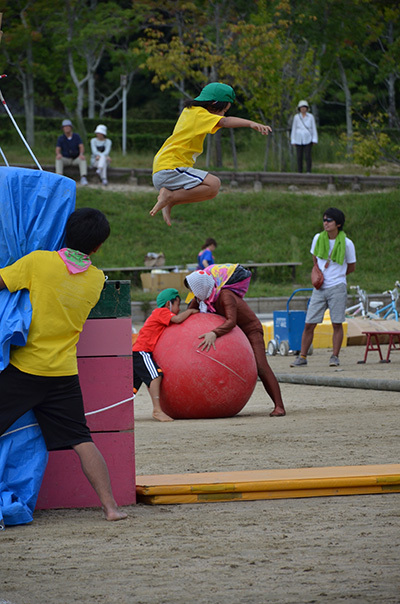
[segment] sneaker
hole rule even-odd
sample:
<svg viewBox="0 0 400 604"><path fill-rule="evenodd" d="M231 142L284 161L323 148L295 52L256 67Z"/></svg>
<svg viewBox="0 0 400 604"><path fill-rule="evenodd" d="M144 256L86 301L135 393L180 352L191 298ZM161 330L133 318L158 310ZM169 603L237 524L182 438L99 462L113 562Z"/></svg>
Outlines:
<svg viewBox="0 0 400 604"><path fill-rule="evenodd" d="M80 184L83 186L89 185L88 184L88 182L86 176L82 176L80 180Z"/></svg>
<svg viewBox="0 0 400 604"><path fill-rule="evenodd" d="M102 182L103 185L106 186L108 185L108 183L107 179L103 179Z"/></svg>
<svg viewBox="0 0 400 604"><path fill-rule="evenodd" d="M307 366L307 359L300 356L298 356L290 366L291 367Z"/></svg>
<svg viewBox="0 0 400 604"><path fill-rule="evenodd" d="M329 365L331 367L335 367L340 366L340 362L338 357L334 355L333 354L330 358Z"/></svg>

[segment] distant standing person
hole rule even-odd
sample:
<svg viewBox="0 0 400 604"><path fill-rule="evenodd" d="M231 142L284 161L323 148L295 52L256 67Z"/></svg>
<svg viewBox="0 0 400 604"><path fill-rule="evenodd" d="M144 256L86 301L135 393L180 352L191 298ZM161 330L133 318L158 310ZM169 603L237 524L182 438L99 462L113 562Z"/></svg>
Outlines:
<svg viewBox="0 0 400 604"><path fill-rule="evenodd" d="M217 243L215 239L211 238L207 238L198 255L198 270L203 269L211 265L215 264L215 259L214 261L213 253L217 247Z"/></svg>
<svg viewBox="0 0 400 604"><path fill-rule="evenodd" d="M155 156L153 163L153 184L159 191L158 200L149 214L153 216L162 209L164 221L170 226L171 222L170 216L172 207L178 204L184 204L203 201L214 198L218 193L221 183L219 178L205 171L193 168L196 158L202 153L204 141L207 134L214 134L221 128L250 128L264 135L268 135L271 130L269 126L238 117L224 117L235 99L235 93L232 87L226 84L215 82L205 86L196 98L185 102L185 106L176 124L172 134L165 142Z"/></svg>
<svg viewBox="0 0 400 604"><path fill-rule="evenodd" d="M80 176L80 184L84 186L88 184L87 177L87 165L84 153L84 146L80 136L78 134L73 132L73 127L72 123L69 119L65 119L62 123L63 134L58 137L55 151L56 155L55 168L57 174L63 175L64 166L77 165L79 166Z"/></svg>
<svg viewBox="0 0 400 604"><path fill-rule="evenodd" d="M291 134L291 144L296 146L298 172L303 173L303 156L305 157L306 167L306 172L311 174L312 162L312 146L318 143L318 135L314 116L308 112L309 107L306 100L301 100L298 104L298 112L293 119Z"/></svg>
<svg viewBox="0 0 400 604"><path fill-rule="evenodd" d="M111 162L110 154L112 142L107 136L107 127L100 123L95 130L96 137L91 139L91 165L96 168L96 172L104 186L108 186L107 171L108 163Z"/></svg>
<svg viewBox="0 0 400 604"><path fill-rule="evenodd" d="M346 275L355 271L356 259L355 247L352 241L348 239L343 229L345 218L344 213L336 208L328 208L323 215L323 224L324 230L314 236L310 252L324 275L324 280L320 289L313 289L307 312L301 345L301 353L290 366L293 367L307 366L307 354L313 340L314 331L317 324L322 322L325 311L329 308L333 331L333 351L328 365L335 367L340 366L339 355L343 339L343 325L347 300L347 284Z"/></svg>

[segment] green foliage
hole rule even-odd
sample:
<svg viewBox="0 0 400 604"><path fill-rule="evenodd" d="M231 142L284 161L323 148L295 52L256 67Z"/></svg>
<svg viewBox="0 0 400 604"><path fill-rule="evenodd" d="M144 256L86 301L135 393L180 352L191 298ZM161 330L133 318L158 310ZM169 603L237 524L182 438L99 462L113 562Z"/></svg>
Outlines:
<svg viewBox="0 0 400 604"><path fill-rule="evenodd" d="M106 213L111 223L111 236L96 255L95 264L101 267L142 265L145 253L164 251L167 264L194 264L201 245L208 236L217 239L216 262L265 262L298 261L304 263L297 271L297 284L308 288L311 265L310 247L313 235L322 230L322 214L327 207L336 206L343 210L346 216L345 231L355 244L357 255L357 270L349 278L349 284L359 284L370 292L380 292L391 287L400 276L398 265L400 246L397 230L400 216L398 201L398 192L317 196L275 191L264 191L260 193L220 193L216 199L202 203L176 206L172 211L173 225L169 229L159 215L151 219L149 212L155 201L157 195L140 193L125 194L99 190L77 189L77 205L97 207ZM289 270L265 269L251 287L250 294L260 296L286 295L293 290Z"/></svg>

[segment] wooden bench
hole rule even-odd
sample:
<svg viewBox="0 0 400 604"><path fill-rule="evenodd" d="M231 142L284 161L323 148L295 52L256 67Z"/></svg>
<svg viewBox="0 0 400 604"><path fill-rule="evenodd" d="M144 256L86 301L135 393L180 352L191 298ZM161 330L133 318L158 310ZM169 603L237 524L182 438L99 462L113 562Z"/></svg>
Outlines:
<svg viewBox="0 0 400 604"><path fill-rule="evenodd" d="M132 280L135 285L139 284L140 280L140 273L156 269L167 270L182 269L187 267L180 265L164 265L159 267L151 266L153 267L143 266L101 268L105 274L114 273L122 273L128 275L132 275ZM292 279L294 284L296 279L296 267L303 264L300 262L270 262L266 263L240 263L242 266L251 270L253 277L253 281L255 281L257 277L257 268L287 267L291 268Z"/></svg>
<svg viewBox="0 0 400 604"><path fill-rule="evenodd" d="M365 353L363 361L358 361L359 364L365 364L369 351L378 351L380 359L380 363L389 363L391 350L400 350L400 327L398 331L387 331L383 332L373 331L363 331L362 333L366 335L367 339ZM381 349L381 344L379 340L379 336L388 336L388 346L386 358L384 360Z"/></svg>

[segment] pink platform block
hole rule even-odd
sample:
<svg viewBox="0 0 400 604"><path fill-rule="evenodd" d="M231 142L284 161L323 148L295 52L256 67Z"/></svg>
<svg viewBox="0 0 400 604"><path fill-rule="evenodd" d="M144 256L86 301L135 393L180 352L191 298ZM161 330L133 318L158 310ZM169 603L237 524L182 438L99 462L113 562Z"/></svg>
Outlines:
<svg viewBox="0 0 400 604"><path fill-rule="evenodd" d="M78 372L84 401L85 413L99 410L132 397L133 393L133 376L132 355L117 357L88 357L78 358ZM134 426L133 403L132 400L115 407L86 417L89 428L93 432L100 432L126 430L132 430Z"/></svg>
<svg viewBox="0 0 400 604"><path fill-rule="evenodd" d="M84 325L77 347L77 356L82 357L105 356L115 356L130 355L132 352L132 324L130 316L121 318L101 319L88 319Z"/></svg>
<svg viewBox="0 0 400 604"><path fill-rule="evenodd" d="M36 509L78 508L95 507L100 506L100 502L95 492L82 472L78 456L73 450L50 452L48 463L36 505ZM93 440L103 454L109 470L113 493L118 505L130 505L136 503L135 469L134 456L134 438L133 431L127 432L99 433L93 434Z"/></svg>

